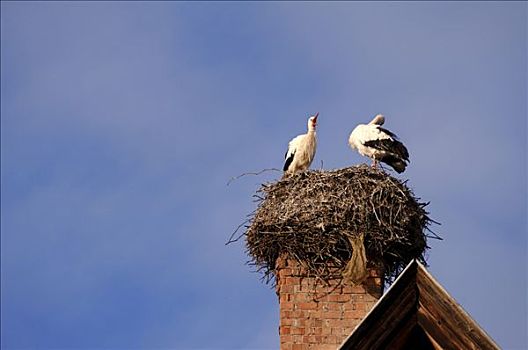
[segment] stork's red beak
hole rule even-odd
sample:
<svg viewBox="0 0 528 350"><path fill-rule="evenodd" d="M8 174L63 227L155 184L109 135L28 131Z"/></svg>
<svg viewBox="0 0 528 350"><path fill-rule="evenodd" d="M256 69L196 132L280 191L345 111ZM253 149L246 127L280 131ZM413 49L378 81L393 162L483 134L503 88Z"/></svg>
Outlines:
<svg viewBox="0 0 528 350"><path fill-rule="evenodd" d="M318 119L319 112L317 112L314 117L314 122L317 122L317 117Z"/></svg>

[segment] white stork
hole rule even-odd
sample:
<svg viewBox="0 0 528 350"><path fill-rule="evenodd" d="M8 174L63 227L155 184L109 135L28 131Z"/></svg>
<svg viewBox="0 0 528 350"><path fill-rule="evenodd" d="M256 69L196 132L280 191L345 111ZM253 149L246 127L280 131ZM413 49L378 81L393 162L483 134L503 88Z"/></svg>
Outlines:
<svg viewBox="0 0 528 350"><path fill-rule="evenodd" d="M286 175L293 174L299 171L303 171L309 168L314 158L316 151L316 130L317 120L319 113L317 113L308 119L308 131L306 134L298 135L289 142L288 149L285 155L285 161L283 169Z"/></svg>
<svg viewBox="0 0 528 350"><path fill-rule="evenodd" d="M372 121L367 124L360 124L351 133L349 139L349 144L352 149L356 149L361 155L369 157L373 160L373 167L377 166L377 161L383 162L391 166L396 172L401 173L405 170L409 157L408 151L404 145L398 140L396 135L390 131L381 127L384 123L385 119L383 115L377 114Z"/></svg>

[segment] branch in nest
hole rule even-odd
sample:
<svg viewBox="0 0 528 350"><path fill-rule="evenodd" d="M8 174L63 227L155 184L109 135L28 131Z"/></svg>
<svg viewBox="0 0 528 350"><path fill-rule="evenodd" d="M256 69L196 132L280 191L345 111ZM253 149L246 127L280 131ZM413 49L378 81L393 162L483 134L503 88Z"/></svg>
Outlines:
<svg viewBox="0 0 528 350"><path fill-rule="evenodd" d="M233 177L227 182L227 186L229 186L231 182L240 178L244 176L251 175L259 175L265 172L270 171L276 171L280 172L282 171L276 168L266 168L268 169L264 169L258 172L249 172L241 174L237 176Z"/></svg>
<svg viewBox="0 0 528 350"><path fill-rule="evenodd" d="M245 224L250 222L250 219L247 219L237 227L233 233L231 235L229 239L225 244L226 245L230 244L231 243L237 242L241 237L245 235L245 231L241 234L235 239L233 239L233 238L240 228L245 225Z"/></svg>

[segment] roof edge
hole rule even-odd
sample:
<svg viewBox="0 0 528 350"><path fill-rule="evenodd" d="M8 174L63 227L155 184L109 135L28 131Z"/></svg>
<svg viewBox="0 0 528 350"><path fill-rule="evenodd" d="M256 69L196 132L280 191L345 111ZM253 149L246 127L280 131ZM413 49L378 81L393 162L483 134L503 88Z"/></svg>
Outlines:
<svg viewBox="0 0 528 350"><path fill-rule="evenodd" d="M485 331L462 306L434 277L422 264L418 262L418 269L433 283L434 287L438 289L444 296L452 302L453 306L457 308L460 313L470 322L474 328L479 330L485 340L498 349L500 349L499 345L495 342L491 336Z"/></svg>

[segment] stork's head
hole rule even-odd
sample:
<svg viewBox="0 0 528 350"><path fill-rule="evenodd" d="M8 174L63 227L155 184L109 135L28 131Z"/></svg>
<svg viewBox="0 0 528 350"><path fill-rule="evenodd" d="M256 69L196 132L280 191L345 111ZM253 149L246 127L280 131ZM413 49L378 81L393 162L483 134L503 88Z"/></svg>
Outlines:
<svg viewBox="0 0 528 350"><path fill-rule="evenodd" d="M371 122L369 122L369 124L374 125L380 125L380 126L384 124L385 120L384 116L381 114L377 114Z"/></svg>
<svg viewBox="0 0 528 350"><path fill-rule="evenodd" d="M311 116L308 120L308 130L311 131L315 130L315 129L317 125L317 120L319 113L318 111L314 116Z"/></svg>

